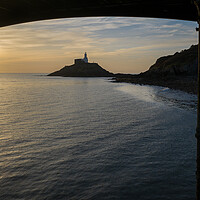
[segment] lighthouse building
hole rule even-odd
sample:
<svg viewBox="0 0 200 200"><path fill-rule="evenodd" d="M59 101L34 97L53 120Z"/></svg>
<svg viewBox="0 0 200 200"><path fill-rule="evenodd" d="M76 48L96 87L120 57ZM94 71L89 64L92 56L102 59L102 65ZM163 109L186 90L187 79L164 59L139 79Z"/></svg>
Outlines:
<svg viewBox="0 0 200 200"><path fill-rule="evenodd" d="M88 59L87 54L85 51L84 58L82 59L75 59L74 62L76 64L84 63L88 63Z"/></svg>

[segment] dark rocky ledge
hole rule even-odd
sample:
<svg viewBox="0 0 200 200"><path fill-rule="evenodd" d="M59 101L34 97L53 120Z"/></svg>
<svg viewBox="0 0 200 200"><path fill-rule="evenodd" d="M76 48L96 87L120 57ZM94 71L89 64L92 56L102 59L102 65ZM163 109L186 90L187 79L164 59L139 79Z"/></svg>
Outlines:
<svg viewBox="0 0 200 200"><path fill-rule="evenodd" d="M179 90L184 91L188 93L195 94L197 94L197 79L190 77L168 77L152 78L141 76L134 75L134 76L128 78L124 77L118 77L114 78L115 82L124 82L136 84L145 85L151 85L158 86L167 87L171 89Z"/></svg>
<svg viewBox="0 0 200 200"><path fill-rule="evenodd" d="M121 76L123 75L117 76L113 79L117 82L124 82L145 85L153 85L166 87L177 90L181 90L189 93L196 94L197 94L197 54L198 48L197 50L197 45L192 45L189 49L178 52L173 55L165 56L158 59L155 64L150 67L146 72L135 75Z"/></svg>

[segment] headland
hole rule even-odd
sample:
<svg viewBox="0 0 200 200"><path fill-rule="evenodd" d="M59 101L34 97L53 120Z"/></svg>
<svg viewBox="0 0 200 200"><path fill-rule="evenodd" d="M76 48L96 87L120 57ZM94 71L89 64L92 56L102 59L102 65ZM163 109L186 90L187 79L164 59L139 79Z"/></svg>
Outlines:
<svg viewBox="0 0 200 200"><path fill-rule="evenodd" d="M143 85L151 85L167 87L171 89L180 90L189 93L193 94L197 94L197 80L198 60L197 55L198 49L197 45L193 45L188 49L177 52L173 55L164 56L160 58L145 72L135 75L122 76L117 76L113 79L117 82L124 82Z"/></svg>

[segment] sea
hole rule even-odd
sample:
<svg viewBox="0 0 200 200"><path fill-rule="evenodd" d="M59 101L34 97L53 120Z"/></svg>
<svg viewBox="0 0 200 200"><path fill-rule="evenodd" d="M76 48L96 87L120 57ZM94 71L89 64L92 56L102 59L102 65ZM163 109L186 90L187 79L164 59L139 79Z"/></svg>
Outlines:
<svg viewBox="0 0 200 200"><path fill-rule="evenodd" d="M115 83L109 78L84 78L50 77L45 74L0 74L0 200L58 200L62 199L71 200L191 200L195 198L196 179L195 175L196 167L196 141L195 137L197 96L157 86L148 86L123 83Z"/></svg>

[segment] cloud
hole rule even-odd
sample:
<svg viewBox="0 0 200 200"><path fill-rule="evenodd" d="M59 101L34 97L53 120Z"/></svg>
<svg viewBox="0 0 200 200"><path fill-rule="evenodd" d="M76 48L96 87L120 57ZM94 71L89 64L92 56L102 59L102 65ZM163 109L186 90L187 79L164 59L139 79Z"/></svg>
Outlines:
<svg viewBox="0 0 200 200"><path fill-rule="evenodd" d="M73 58L82 56L83 52L88 51L93 60L106 58L106 64L112 63L117 66L119 66L112 60L124 60L129 59L127 66L128 65L138 56L137 60L141 59L141 64L143 59L142 55L157 56L165 52L173 52L189 46L192 44L196 43L195 23L175 20L169 20L137 18L113 17L106 17L100 18L89 17L85 18L80 18L49 20L5 27L0 29L0 65L7 65L15 62L22 66L23 62L27 65L28 62L32 63L36 61L38 66L41 59L41 66L44 66L45 61L47 66L57 62L63 64L72 62Z"/></svg>
<svg viewBox="0 0 200 200"><path fill-rule="evenodd" d="M167 25L165 24L160 27L165 28L180 28L182 25L180 23L176 23L174 24Z"/></svg>

